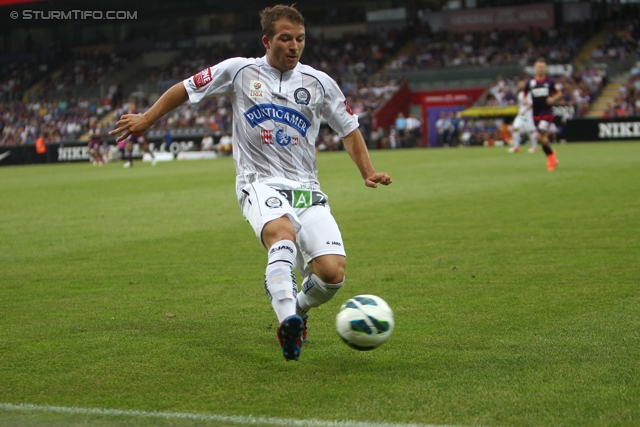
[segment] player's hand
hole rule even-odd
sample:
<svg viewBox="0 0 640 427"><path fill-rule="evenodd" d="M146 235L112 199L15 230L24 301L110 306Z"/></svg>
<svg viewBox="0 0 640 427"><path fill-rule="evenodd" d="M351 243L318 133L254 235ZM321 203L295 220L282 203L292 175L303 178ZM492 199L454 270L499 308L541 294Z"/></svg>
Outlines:
<svg viewBox="0 0 640 427"><path fill-rule="evenodd" d="M370 176L365 179L365 186L373 188L377 188L377 184L379 183L386 186L392 183L392 179L388 174L384 172L379 172L381 173L376 173Z"/></svg>
<svg viewBox="0 0 640 427"><path fill-rule="evenodd" d="M555 103L555 99L552 97L547 97L546 101L548 105L553 105Z"/></svg>
<svg viewBox="0 0 640 427"><path fill-rule="evenodd" d="M109 135L115 135L121 133L118 137L116 141L119 142L125 139L134 133L141 133L146 131L150 126L143 114L124 114L116 123L116 129L109 132Z"/></svg>

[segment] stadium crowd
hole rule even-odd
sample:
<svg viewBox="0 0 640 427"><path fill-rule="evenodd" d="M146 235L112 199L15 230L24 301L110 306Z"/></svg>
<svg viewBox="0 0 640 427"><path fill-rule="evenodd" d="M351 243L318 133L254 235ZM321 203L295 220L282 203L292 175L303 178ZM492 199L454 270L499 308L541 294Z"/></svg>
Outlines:
<svg viewBox="0 0 640 427"><path fill-rule="evenodd" d="M592 56L594 60L603 59L624 59L635 56L640 56L640 22L637 20L627 20L622 22L617 22L614 26L616 30L608 34L603 42L593 51Z"/></svg>
<svg viewBox="0 0 640 427"><path fill-rule="evenodd" d="M489 32L454 33L442 31L433 32L427 27L421 30L415 41L413 48L394 59L389 65L390 70L418 70L422 69L483 66L518 65L523 66L530 65L537 57L545 57L550 64L567 63L576 53L579 47L583 44L588 33L583 29L587 24L578 23L547 31L539 29L518 30L496 30Z"/></svg>
<svg viewBox="0 0 640 427"><path fill-rule="evenodd" d="M44 79L42 90L45 93L51 91L55 91L62 93L74 87L80 87L97 86L105 83L114 76L115 73L125 67L129 61L129 57L113 52L77 52L74 59L62 67L56 70L49 76Z"/></svg>
<svg viewBox="0 0 640 427"><path fill-rule="evenodd" d="M102 106L99 98L73 98L67 101L63 99L50 101L39 101L28 103L14 102L0 103L0 146L9 146L33 144L39 135L43 135L48 142L65 142L77 140L81 135L89 130L89 123L91 118L95 117L99 118L109 111L109 107Z"/></svg>
<svg viewBox="0 0 640 427"><path fill-rule="evenodd" d="M602 117L606 118L623 117L640 116L640 60L633 68L631 71L631 76L628 80L625 85L621 86L619 95L615 102L609 104Z"/></svg>
<svg viewBox="0 0 640 427"><path fill-rule="evenodd" d="M50 71L55 61L46 57L37 58L37 55L29 55L30 58L24 61L20 60L3 64L0 65L0 102L9 102L21 100L25 90L45 77Z"/></svg>

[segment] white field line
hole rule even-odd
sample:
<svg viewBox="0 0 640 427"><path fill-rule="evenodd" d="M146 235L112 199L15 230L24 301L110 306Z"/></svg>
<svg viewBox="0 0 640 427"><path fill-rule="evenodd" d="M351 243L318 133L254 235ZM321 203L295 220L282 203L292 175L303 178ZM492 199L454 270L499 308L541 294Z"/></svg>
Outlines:
<svg viewBox="0 0 640 427"><path fill-rule="evenodd" d="M68 407L27 404L22 404L0 403L0 410L13 411L23 411L88 415L113 416L123 416L139 418L186 419L191 420L224 422L245 425L263 425L301 427L457 427L448 425L387 423L350 421L329 421L263 417L243 416L231 416L201 413L160 412L150 411L94 408Z"/></svg>

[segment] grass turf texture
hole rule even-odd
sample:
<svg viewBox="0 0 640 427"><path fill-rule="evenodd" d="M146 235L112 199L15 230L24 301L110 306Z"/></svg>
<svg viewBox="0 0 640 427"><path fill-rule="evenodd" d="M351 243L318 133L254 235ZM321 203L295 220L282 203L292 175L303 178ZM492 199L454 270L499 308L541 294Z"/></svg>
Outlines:
<svg viewBox="0 0 640 427"><path fill-rule="evenodd" d="M336 299L311 313L309 341L299 362L285 363L275 336L276 320L262 287L266 255L242 216L235 200L233 162L228 158L205 161L141 164L125 171L119 163L100 168L85 164L0 168L0 313L0 403L48 405L308 419L498 426L631 426L640 424L640 143L566 145L558 148L559 168L547 173L543 154L507 155L504 149L399 150L370 153L378 170L386 170L395 180L389 188L367 189L345 152L318 155L321 181L342 231L348 256L346 285ZM396 328L389 342L373 352L356 352L342 343L333 328L336 311L348 297L365 292L380 295L395 309ZM0 411L0 424L45 425L193 425L185 421L101 419L82 416Z"/></svg>

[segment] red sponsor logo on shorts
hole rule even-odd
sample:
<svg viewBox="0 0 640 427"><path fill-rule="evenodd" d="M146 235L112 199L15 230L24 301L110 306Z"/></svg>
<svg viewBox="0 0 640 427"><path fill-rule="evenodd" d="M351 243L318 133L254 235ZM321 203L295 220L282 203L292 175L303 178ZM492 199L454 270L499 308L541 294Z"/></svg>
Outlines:
<svg viewBox="0 0 640 427"><path fill-rule="evenodd" d="M206 68L193 76L195 85L197 89L199 89L208 84L212 81L212 78L210 68Z"/></svg>
<svg viewBox="0 0 640 427"><path fill-rule="evenodd" d="M348 104L346 98L344 101L345 108L346 106L346 111L351 115L353 115L354 114L352 110Z"/></svg>
<svg viewBox="0 0 640 427"><path fill-rule="evenodd" d="M273 144L272 131L270 130L261 129L260 131L262 144L272 145Z"/></svg>
<svg viewBox="0 0 640 427"><path fill-rule="evenodd" d="M291 137L291 139L292 145L297 146L298 144L298 137L296 136L295 136Z"/></svg>

